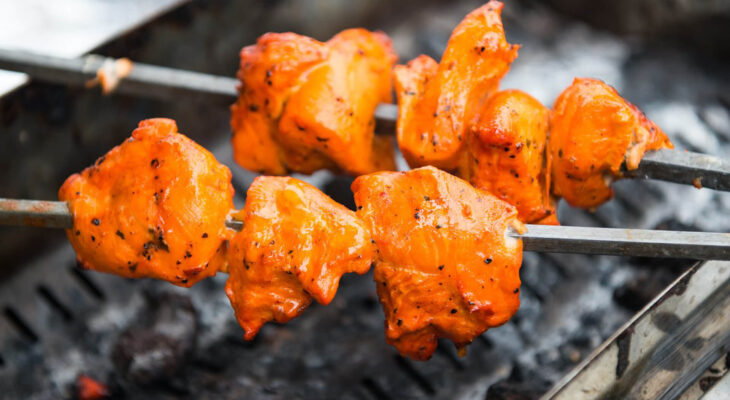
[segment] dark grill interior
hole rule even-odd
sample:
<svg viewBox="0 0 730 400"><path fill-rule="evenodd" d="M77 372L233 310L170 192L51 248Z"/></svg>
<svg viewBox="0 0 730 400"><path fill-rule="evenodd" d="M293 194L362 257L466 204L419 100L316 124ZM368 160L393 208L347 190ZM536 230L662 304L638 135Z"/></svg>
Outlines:
<svg viewBox="0 0 730 400"><path fill-rule="evenodd" d="M521 309L509 323L487 332L470 346L466 358L459 358L451 344L442 342L432 360L418 363L400 357L384 340L383 317L370 276L345 276L335 301L328 307L315 305L286 326L266 325L254 342L245 343L223 290L225 275L204 281L187 291L154 281L134 281L76 269L73 251L59 232L3 227L0 231L4 278L0 284L0 327L0 385L8 398L73 398L77 376L83 373L106 384L114 396L133 398L303 398L378 399L426 398L491 399L536 397L581 360L692 262L526 253L522 270ZM573 76L591 75L608 80L664 128L678 147L718 155L730 155L730 99L722 62L696 55L680 45L628 41L597 31L532 3L509 2L504 18L509 41L525 46L502 87L521 87L548 104ZM196 103L194 99L175 99L167 103L122 96L103 98L97 92L36 83L2 100L0 196L55 199L55 191L69 173L78 170L128 135L139 119L156 115L176 118L181 130L204 145L233 170L238 206L253 176L234 165L228 144L227 108ZM453 26L479 2L461 1L456 4L431 2L420 8L408 2L396 7L383 2L331 2L330 9L316 9L313 2L268 2L255 4L208 1L182 8L96 51L100 54L129 57L137 61L233 76L238 49L266 30L294 30L323 39L342 28L359 25L383 29L393 36L402 63L422 52L438 57ZM593 214L561 206L559 213L562 224L571 225L728 231L730 227L730 197L726 194L659 182L623 181L616 185L616 198ZM321 172L307 179L344 204L351 205L350 179ZM303 10L312 11L322 19L299 19Z"/></svg>

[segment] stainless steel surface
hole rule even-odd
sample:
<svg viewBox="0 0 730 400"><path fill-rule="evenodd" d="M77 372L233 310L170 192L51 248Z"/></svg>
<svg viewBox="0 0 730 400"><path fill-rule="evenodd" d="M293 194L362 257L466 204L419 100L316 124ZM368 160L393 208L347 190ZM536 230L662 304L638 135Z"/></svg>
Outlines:
<svg viewBox="0 0 730 400"><path fill-rule="evenodd" d="M638 229L605 228L539 225L528 225L528 232L522 235L515 235L523 240L525 250L541 252L593 254L697 259L730 260L730 233L696 232L688 232Z"/></svg>
<svg viewBox="0 0 730 400"><path fill-rule="evenodd" d="M526 225L528 230L524 233L509 232L510 236L523 240L524 251L562 253L635 256L673 258L730 260L730 233L688 232L652 230L538 225ZM25 225L69 229L74 226L66 202L4 199L0 199L0 224L11 225ZM243 223L229 219L226 224L230 229L241 230Z"/></svg>
<svg viewBox="0 0 730 400"><path fill-rule="evenodd" d="M730 356L721 357L702 373L695 382L690 385L676 400L723 400L730 399L730 369Z"/></svg>
<svg viewBox="0 0 730 400"><path fill-rule="evenodd" d="M726 191L730 191L730 161L702 154L677 150L659 150L645 153L637 170L625 171L626 176L638 178L663 180L676 183L693 184L700 187Z"/></svg>
<svg viewBox="0 0 730 400"><path fill-rule="evenodd" d="M726 400L730 398L730 374L726 373L716 384L707 391L701 399L704 400Z"/></svg>
<svg viewBox="0 0 730 400"><path fill-rule="evenodd" d="M696 265L682 275L605 342L589 357L545 394L544 399L673 399L678 397L697 380L702 373L720 359L724 359L730 346L730 263L714 261Z"/></svg>

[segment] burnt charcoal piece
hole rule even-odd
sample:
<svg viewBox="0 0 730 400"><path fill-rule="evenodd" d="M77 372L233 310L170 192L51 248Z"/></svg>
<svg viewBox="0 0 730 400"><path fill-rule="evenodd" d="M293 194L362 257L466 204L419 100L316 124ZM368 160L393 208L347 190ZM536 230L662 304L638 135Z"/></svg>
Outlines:
<svg viewBox="0 0 730 400"><path fill-rule="evenodd" d="M113 347L112 360L119 374L127 380L138 385L152 384L171 379L182 370L191 358L195 347L197 332L197 315L188 296L171 292L161 292L147 295L147 303L133 323L121 333Z"/></svg>
<svg viewBox="0 0 730 400"><path fill-rule="evenodd" d="M643 270L639 271L635 278L624 285L614 290L613 297L615 302L621 306L631 311L637 312L672 282L677 276L669 271L658 268L651 270Z"/></svg>
<svg viewBox="0 0 730 400"><path fill-rule="evenodd" d="M550 383L540 379L528 380L522 382L516 382L508 380L502 380L490 386L486 394L485 400L531 400L539 398L543 394L550 388Z"/></svg>
<svg viewBox="0 0 730 400"><path fill-rule="evenodd" d="M71 399L78 400L119 400L128 398L122 387L119 383L119 379L114 372L108 374L104 377L98 380L91 376L83 373L79 375L75 381L68 386L67 392L72 394Z"/></svg>

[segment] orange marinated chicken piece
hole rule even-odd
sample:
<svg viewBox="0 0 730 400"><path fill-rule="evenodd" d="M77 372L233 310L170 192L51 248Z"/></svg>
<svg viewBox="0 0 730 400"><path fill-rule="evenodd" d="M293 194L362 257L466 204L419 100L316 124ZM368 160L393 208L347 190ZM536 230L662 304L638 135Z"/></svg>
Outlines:
<svg viewBox="0 0 730 400"><path fill-rule="evenodd" d="M521 231L524 226L518 221L516 208L485 191L475 188L465 181L432 167L424 167L406 172L383 172L358 177L352 185L359 216L368 227L379 249L379 255L374 274L378 294L386 316L386 338L401 354L420 360L429 359L436 347L438 338L444 337L452 340L460 350L487 329L504 323L517 311L519 304L519 270L522 259L522 242L506 235L509 228Z"/></svg>
<svg viewBox="0 0 730 400"><path fill-rule="evenodd" d="M526 223L557 224L556 212L554 202L550 195L550 177L546 154L546 150L550 120L550 111L531 96L519 90L505 90L497 93L490 97L478 117L470 127L468 151L469 155L459 170L459 176L469 181L476 187L486 190L516 207L520 219Z"/></svg>
<svg viewBox="0 0 730 400"><path fill-rule="evenodd" d="M498 89L499 82L509 69L511 63L517 56L518 46L507 43L501 20L502 2L491 1L470 13L454 30L439 64L428 56L421 55L404 66L400 65L394 68L396 93L398 97L399 109L397 125L397 137L400 148L411 167L430 165L451 170L458 166L466 143L468 126L488 96Z"/></svg>
<svg viewBox="0 0 730 400"><path fill-rule="evenodd" d="M67 202L73 217L73 227L67 234L81 265L86 268L132 278L150 277L169 281L180 286L189 286L208 276L214 275L224 262L225 220L233 205L233 190L230 170L215 159L212 154L182 134L178 133L175 121L167 119L149 119L141 122L130 138L110 151L81 173L70 176L59 190L59 199Z"/></svg>
<svg viewBox="0 0 730 400"><path fill-rule="evenodd" d="M635 106L624 99L610 86L599 80L584 78L576 78L573 83L560 94L554 105L549 148L554 195L563 196L570 205L590 209L595 208L611 198L614 194L610 184L612 180L621 178L620 170L623 163L628 170L637 169L645 151L674 147L666 135Z"/></svg>
<svg viewBox="0 0 730 400"><path fill-rule="evenodd" d="M244 168L265 173L281 175L290 172L311 173L320 169L342 170L353 175L395 168L392 138L376 136L374 112L378 103L391 101L391 69L396 60L390 41L385 34L359 29L349 29L340 33L325 43L292 33L268 33L259 38L256 45L245 47L241 52L241 66L237 76L242 83L238 102L232 106L232 118L234 158Z"/></svg>
<svg viewBox="0 0 730 400"><path fill-rule="evenodd" d="M269 321L285 322L297 316L315 299L322 304L329 304L336 293L341 275L352 271L361 274L368 271L375 258L376 248L365 225L352 212L307 183L288 177L258 177L249 188L245 208L233 216L244 223L244 228L231 239L228 258L230 275L225 289L247 340L253 339L263 324Z"/></svg>

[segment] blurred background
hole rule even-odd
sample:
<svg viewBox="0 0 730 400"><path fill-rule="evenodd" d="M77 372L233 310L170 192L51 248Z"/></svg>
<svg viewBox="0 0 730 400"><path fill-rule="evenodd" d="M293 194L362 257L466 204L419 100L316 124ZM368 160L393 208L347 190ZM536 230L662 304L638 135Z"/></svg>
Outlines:
<svg viewBox="0 0 730 400"><path fill-rule="evenodd" d="M441 346L434 360L420 364L401 359L384 342L381 313L369 278L345 278L342 293L330 307L315 307L287 326L267 326L254 343L244 343L222 289L225 277L218 277L184 292L156 282L136 282L75 270L72 253L62 231L0 227L0 294L5 318L0 321L0 386L10 389L11 398L52 398L77 396L77 376L85 373L106 384L113 396L175 398L403 398L428 396L436 398L532 398L545 391L689 265L690 261L654 261L624 258L525 254L521 311L508 325L492 330L470 348L467 358L457 358L451 346ZM508 42L523 45L501 88L519 88L548 105L577 76L600 78L609 83L665 130L678 148L726 157L730 151L730 1L691 0L551 0L547 1L507 0L503 15ZM68 57L91 53L152 64L233 77L238 67L238 51L267 31L292 31L325 40L344 28L362 27L384 31L393 39L401 64L422 53L438 59L454 26L482 1L386 0L69 0L61 2L0 0L0 47ZM181 132L204 145L233 170L238 204L254 176L231 161L229 109L191 97L154 100L120 94L102 95L98 88L87 89L30 81L22 74L0 72L0 197L54 200L62 182L130 135L140 120L154 116L176 119ZM593 214L560 206L561 223L573 225L730 231L730 195L661 182L623 181L616 184L617 198ZM350 205L349 178L322 173L306 178L343 203ZM165 355L133 371L128 362L157 351ZM122 342L138 336L155 338L133 349L119 350ZM159 327L181 325L180 320L190 322L171 337L159 338ZM173 314L179 322L166 321Z"/></svg>

